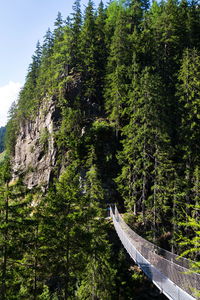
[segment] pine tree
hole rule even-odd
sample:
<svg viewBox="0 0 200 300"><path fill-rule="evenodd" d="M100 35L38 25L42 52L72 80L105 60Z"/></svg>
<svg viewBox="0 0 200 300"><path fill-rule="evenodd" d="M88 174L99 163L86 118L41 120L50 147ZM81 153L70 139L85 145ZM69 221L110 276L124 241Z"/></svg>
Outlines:
<svg viewBox="0 0 200 300"><path fill-rule="evenodd" d="M66 299L73 296L75 292L77 279L84 265L85 258L83 252L87 244L87 234L84 233L84 223L83 221L87 212L83 209L86 203L82 194L79 188L79 174L77 168L77 163L72 163L61 176L56 186L55 190L50 191L46 198L45 202L42 206L40 210L43 211L43 220L41 224L41 235L42 243L41 248L44 267L46 270L46 279L49 283L49 287L53 294L55 292L58 298Z"/></svg>
<svg viewBox="0 0 200 300"><path fill-rule="evenodd" d="M25 197L26 189L20 182L15 185L11 186L8 183L10 179L9 161L6 157L6 159L1 167L1 185L0 208L0 217L1 221L0 232L0 266L1 264L0 273L1 280L0 287L0 291L1 299L20 299L20 272L21 268L25 269L28 267L21 261L29 243L26 239L31 228L30 212L31 212L29 199Z"/></svg>
<svg viewBox="0 0 200 300"><path fill-rule="evenodd" d="M37 111L38 110L39 100L36 93L37 81L41 64L41 60L42 50L39 41L36 46L36 49L34 54L32 57L32 62L29 66L28 73L26 77L26 81L24 86L20 93L19 97L18 106L18 115L20 119L25 119L33 117Z"/></svg>
<svg viewBox="0 0 200 300"><path fill-rule="evenodd" d="M106 18L106 14L103 3L101 0L97 11L96 24L96 60L97 58L96 67L97 75L98 79L98 83L96 86L96 94L98 98L98 103L100 104L100 108L102 112L104 112L103 93L104 84L105 80L106 67L108 51L106 44L105 26Z"/></svg>
<svg viewBox="0 0 200 300"><path fill-rule="evenodd" d="M144 222L148 222L148 211L153 212L154 219L149 220L154 226L154 231L158 224L156 223L162 223L165 217L166 210L168 211L172 204L173 193L172 188L167 184L169 176L173 178L172 163L169 157L172 157L169 138L166 129L165 118L165 102L162 87L162 81L158 76L151 74L150 70L146 68L139 79L137 74L133 78L133 90L129 102L129 106L127 110L127 114L130 118L129 124L124 127L122 131L125 137L123 141L123 150L119 156L119 161L122 165L122 172L118 179L119 187L123 192L127 208L131 210L135 213L142 212ZM162 194L165 190L165 196ZM168 194L167 192L168 185Z"/></svg>
<svg viewBox="0 0 200 300"><path fill-rule="evenodd" d="M40 98L44 97L52 85L52 56L53 52L54 38L52 32L48 29L44 37L43 45L42 46L42 50L41 65L37 80L37 96Z"/></svg>
<svg viewBox="0 0 200 300"><path fill-rule="evenodd" d="M82 29L81 34L81 70L82 86L81 101L82 101L81 105L83 109L88 115L92 115L97 113L100 109L98 96L96 94L96 90L98 86L98 77L97 58L99 54L97 52L97 41L96 36L97 30L95 21L94 6L92 0L89 0L88 4L85 10L84 20Z"/></svg>
<svg viewBox="0 0 200 300"><path fill-rule="evenodd" d="M49 27L44 37L44 41L42 47L42 59L46 59L45 58L50 56L52 54L52 50L54 42L53 35L50 29Z"/></svg>
<svg viewBox="0 0 200 300"><path fill-rule="evenodd" d="M67 87L67 78L69 74L70 56L70 37L71 35L70 24L63 25L63 21L60 13L57 18L55 23L54 36L54 41L53 52L51 62L52 60L52 67L51 65L52 72L51 76L52 78L51 95L57 96L62 103L62 101L65 96L66 91Z"/></svg>
<svg viewBox="0 0 200 300"><path fill-rule="evenodd" d="M178 93L182 110L182 141L185 152L185 158L192 169L194 163L199 163L199 151L198 147L199 135L199 98L200 96L198 87L200 78L200 55L196 49L191 50L187 49L184 54L181 68L179 74L179 80L180 84L178 88Z"/></svg>
<svg viewBox="0 0 200 300"><path fill-rule="evenodd" d="M188 13L187 24L189 36L189 45L187 46L191 47L189 48L196 47L198 50L200 46L199 40L200 36L200 23L199 19L200 15L200 10L198 1L195 1L195 0L188 3Z"/></svg>
<svg viewBox="0 0 200 300"><path fill-rule="evenodd" d="M4 144L5 136L6 128L4 127L0 127L0 152L1 154L4 150Z"/></svg>
<svg viewBox="0 0 200 300"><path fill-rule="evenodd" d="M107 74L106 79L106 87L105 91L106 107L107 111L110 115L110 119L114 120L117 134L122 124L122 113L127 100L128 89L130 81L127 70L130 60L130 52L131 46L129 42L127 29L126 16L125 12L121 12L118 16L114 34L112 40L110 48L110 54L108 58Z"/></svg>
<svg viewBox="0 0 200 300"><path fill-rule="evenodd" d="M73 9L71 24L71 29L70 48L70 62L71 68L76 68L78 71L80 67L80 37L82 22L82 16L81 9L80 0L77 0L74 2Z"/></svg>
<svg viewBox="0 0 200 300"><path fill-rule="evenodd" d="M62 14L59 12L58 12L56 20L54 23L55 28L54 31L54 38L58 40L63 38L63 21Z"/></svg>
<svg viewBox="0 0 200 300"><path fill-rule="evenodd" d="M179 74L179 81L178 92L181 114L181 124L179 132L180 138L180 145L182 152L182 167L184 187L183 186L184 197L184 201L181 205L186 214L185 219L187 216L191 217L192 211L190 205L196 205L196 197L192 194L193 184L194 170L198 169L200 161L198 145L200 128L199 127L199 78L200 74L199 70L200 62L200 57L198 51L195 49L190 50L186 49L184 53L183 58L182 65ZM186 226L186 232L188 236L189 233Z"/></svg>
<svg viewBox="0 0 200 300"><path fill-rule="evenodd" d="M97 299L112 299L112 288L114 285L114 278L115 272L110 263L110 247L107 236L105 232L106 228L106 224L102 208L104 193L100 179L98 169L95 163L96 157L94 147L91 147L87 162L87 166L89 169L86 173L84 187L84 191L87 203L88 203L87 214L88 218L87 220L86 229L90 237L90 242L88 246L85 250L87 254L86 257L86 264L85 271L81 275L80 285L77 292L78 299L88 298Z"/></svg>
<svg viewBox="0 0 200 300"><path fill-rule="evenodd" d="M171 242L172 250L199 260L199 194L200 158L199 154L200 126L199 88L200 78L199 27L199 6L197 2L169 0L158 3L154 1L149 9L148 0L127 0L111 1L105 10L102 0L97 10L94 9L94 3L90 0L82 17L80 0L75 0L71 17L65 22L59 12L53 33L48 29L41 48L38 43L29 68L25 84L20 94L18 103L11 108L7 131L5 160L0 160L0 298L14 300L22 299L39 300L60 299L114 299L121 297L132 299L133 283L141 287L141 276L135 274L128 264L116 247L111 248L107 234L111 230L105 216L105 204L115 201L126 211L130 212L129 219L139 232L163 246L161 237L167 232L174 235ZM60 117L55 135L57 164L55 168L54 181L46 194L42 194L40 187L27 191L21 180L11 183L11 164L15 149L15 140L20 127L34 119L44 101L52 98ZM181 238L181 244L176 240L179 233ZM199 271L199 262L195 266L195 271ZM166 242L164 247L171 247Z"/></svg>

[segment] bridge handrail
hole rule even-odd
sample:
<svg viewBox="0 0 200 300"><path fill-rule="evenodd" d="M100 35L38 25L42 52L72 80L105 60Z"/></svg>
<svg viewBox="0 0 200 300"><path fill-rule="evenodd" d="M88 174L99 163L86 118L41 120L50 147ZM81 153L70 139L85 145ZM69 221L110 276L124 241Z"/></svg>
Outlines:
<svg viewBox="0 0 200 300"><path fill-rule="evenodd" d="M167 260L165 257L161 256L155 252L153 247L154 245L138 235L126 224L116 208L114 214L111 208L111 215L113 214L118 225L122 230L121 234L125 234L127 239L129 239L136 250L153 266L167 278L169 279L181 289L193 297L195 294L195 290L200 290L200 274L196 273L191 273L189 269L182 266L171 260ZM123 238L121 235L121 239Z"/></svg>
<svg viewBox="0 0 200 300"><path fill-rule="evenodd" d="M114 214L119 214L120 221L123 227L124 226L129 233L130 231L130 234L134 233L134 236L138 236L140 239L144 241L144 244L149 245L147 246L151 248L151 250L164 258L177 264L183 267L183 268L190 269L190 267L192 263L195 264L195 262L191 260L180 256L176 254L162 248L145 239L132 230L125 222L119 213L116 206L116 213ZM192 271L191 271L191 272L195 273Z"/></svg>

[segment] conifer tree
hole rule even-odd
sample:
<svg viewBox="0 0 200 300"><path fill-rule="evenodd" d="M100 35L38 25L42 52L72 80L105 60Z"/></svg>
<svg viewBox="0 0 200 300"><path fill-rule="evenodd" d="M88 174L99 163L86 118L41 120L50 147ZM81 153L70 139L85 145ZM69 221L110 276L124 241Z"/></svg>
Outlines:
<svg viewBox="0 0 200 300"><path fill-rule="evenodd" d="M40 98L44 97L52 85L52 56L53 52L54 38L52 32L48 29L44 37L43 45L42 46L42 50L41 65L39 73L37 80L37 94Z"/></svg>
<svg viewBox="0 0 200 300"><path fill-rule="evenodd" d="M26 264L23 264L22 259L26 250L30 245L27 239L29 230L31 229L30 208L30 204L29 199L25 197L26 189L20 182L17 185L9 186L10 175L9 166L9 160L6 158L1 167L1 185L0 208L0 218L1 222L0 231L0 246L1 250L0 254L0 276L1 280L0 287L0 291L1 299L20 299L20 289L21 285L20 278L21 274L20 271L22 264L24 269L28 268Z"/></svg>
<svg viewBox="0 0 200 300"><path fill-rule="evenodd" d="M34 54L32 57L32 62L29 67L28 72L26 79L25 85L24 86L20 93L19 97L18 106L19 107L18 114L20 118L21 119L25 119L29 118L34 115L36 111L37 113L38 107L39 101L38 101L36 93L37 81L41 64L41 60L42 50L39 41L36 46L36 49Z"/></svg>
<svg viewBox="0 0 200 300"><path fill-rule="evenodd" d="M74 3L73 8L72 6L73 10L71 24L71 30L70 49L70 62L71 68L75 68L78 70L79 70L80 64L80 37L82 22L82 16L81 9L80 0L76 0Z"/></svg>
<svg viewBox="0 0 200 300"><path fill-rule="evenodd" d="M5 136L6 128L4 127L0 127L0 152L1 154L4 150L4 146Z"/></svg>
<svg viewBox="0 0 200 300"><path fill-rule="evenodd" d="M102 1L101 1L98 8L97 12L96 23L96 52L96 57L97 61L96 66L98 80L98 84L96 86L96 92L98 99L98 103L100 104L100 108L103 113L104 109L103 96L103 91L105 79L106 68L108 49L107 51L106 41L105 28L106 14L104 6Z"/></svg>
<svg viewBox="0 0 200 300"><path fill-rule="evenodd" d="M111 120L114 120L116 128L116 132L118 132L121 126L122 113L127 99L128 88L130 81L127 70L129 64L130 52L131 47L129 42L127 29L126 22L126 12L121 12L118 16L114 34L112 40L110 48L110 54L108 60L107 72L106 81L106 88L105 92L106 106L107 111L110 115Z"/></svg>
<svg viewBox="0 0 200 300"><path fill-rule="evenodd" d="M128 112L130 119L130 123L123 128L123 135L125 135L123 142L124 153L119 154L119 162L123 165L121 174L117 180L119 183L119 188L123 191L126 201L127 207L136 213L142 212L145 223L145 215L149 210L153 212L154 218L151 222L156 226L156 218L163 218L166 212L166 209L170 207L172 199L172 192L169 187L169 194L164 197L160 197L159 193L167 189L167 170L171 173L170 150L170 141L167 137L166 126L164 118L165 114L164 101L164 97L162 89L162 83L159 77L151 74L150 70L146 68L138 80L136 75L133 79L133 89L129 103ZM163 210L163 217L158 215L161 210L161 206ZM164 178L160 177L163 172ZM166 170L166 164L169 165ZM159 212L156 210L159 206ZM122 188L125 184L126 188ZM152 189L153 194L150 193ZM139 86L136 85L137 81ZM167 147L169 147L167 152Z"/></svg>
<svg viewBox="0 0 200 300"><path fill-rule="evenodd" d="M42 253L44 267L46 268L46 278L49 282L49 289L56 294L58 298L67 299L75 294L76 286L76 282L83 267L85 258L83 252L87 244L87 234L84 233L84 225L83 221L85 217L84 205L86 205L84 198L79 188L79 175L75 161L74 163L70 164L60 178L56 186L56 190L49 192L46 198L46 202L41 209L43 212L43 220L41 226L41 234L43 245L41 249Z"/></svg>
<svg viewBox="0 0 200 300"><path fill-rule="evenodd" d="M58 14L58 16L55 23L54 36L54 42L52 58L52 75L51 73L52 79L51 94L56 96L62 101L65 96L67 85L67 76L69 75L70 53L70 35L71 33L70 28L70 24L67 24L64 26L61 14Z"/></svg>
<svg viewBox="0 0 200 300"><path fill-rule="evenodd" d="M42 59L51 55L54 41L52 32L51 31L49 27L44 37L44 41L42 47Z"/></svg>
<svg viewBox="0 0 200 300"><path fill-rule="evenodd" d="M179 74L179 80L180 84L178 90L179 99L181 105L182 115L182 127L181 129L182 133L181 138L184 146L185 154L185 158L190 165L189 167L193 168L194 163L199 163L199 151L198 147L199 135L199 98L200 96L198 86L200 78L200 55L196 49L187 49L184 53L182 64Z"/></svg>
<svg viewBox="0 0 200 300"><path fill-rule="evenodd" d="M195 0L188 3L188 12L186 22L187 27L189 44L188 46L191 48L196 47L198 50L200 47L199 39L200 37L200 20L199 22L200 16L200 9L198 1L195 1Z"/></svg>
<svg viewBox="0 0 200 300"><path fill-rule="evenodd" d="M198 145L200 128L199 127L199 98L200 96L198 86L199 82L200 70L199 68L200 64L200 57L198 51L195 49L190 50L186 49L184 53L183 58L182 65L179 74L179 81L178 92L181 114L181 124L179 132L182 154L182 168L184 175L183 179L184 181L184 203L182 203L182 207L186 212L187 216L191 216L191 212L190 205L195 205L196 200L192 192L193 184L193 179L196 168L198 169L200 161Z"/></svg>
<svg viewBox="0 0 200 300"><path fill-rule="evenodd" d="M112 288L114 285L114 276L115 272L110 263L110 248L105 231L106 229L106 223L104 219L103 210L101 209L104 197L104 193L100 179L98 169L95 163L96 157L94 147L91 147L87 162L87 166L89 169L86 174L84 188L85 197L88 204L87 213L88 217L87 221L86 228L90 237L90 242L88 246L85 250L87 254L85 272L82 274L79 288L77 292L78 299L86 298L99 299L112 299Z"/></svg>
<svg viewBox="0 0 200 300"><path fill-rule="evenodd" d="M99 114L101 109L102 99L98 99L101 97L100 92L101 87L100 86L102 81L100 77L100 84L98 75L102 74L101 66L99 64L99 60L102 55L102 51L105 51L105 49L99 49L99 43L97 46L97 30L96 17L94 11L94 3L90 0L89 1L85 11L84 20L82 29L81 34L81 56L82 62L81 66L82 88L81 98L82 104L81 104L85 112L89 115ZM100 33L100 27L99 29L99 35ZM100 50L100 53L97 51Z"/></svg>
<svg viewBox="0 0 200 300"><path fill-rule="evenodd" d="M200 96L199 7L197 1L171 0L158 2L154 1L149 9L148 0L130 0L110 1L105 10L102 0L95 11L93 1L89 0L82 19L80 0L75 0L72 17L64 21L59 12L53 33L47 30L42 48L38 43L29 68L25 84L20 94L18 103L12 107L7 129L6 147L7 155L2 165L2 155L0 160L0 298L5 300L94 299L114 299L121 296L132 300L133 278L132 267L125 273L129 279L122 275L128 263L123 266L124 258L119 253L119 259L111 265L110 260L117 257L118 248L111 249L106 232L110 232L109 222L105 218L105 203L116 200L124 210L130 212L133 217L134 225L143 235L151 234L150 238L156 242L166 232L173 233L172 250L198 259L199 241L199 194L200 158L199 151L200 129ZM10 182L12 157L15 153L15 139L20 128L34 120L43 101L52 98L59 115L55 136L56 163L54 181L44 196L38 187L28 192L20 179L17 183ZM181 245L175 240L178 233L181 238ZM195 271L199 270L199 264L195 264ZM116 183L120 194L116 189Z"/></svg>
<svg viewBox="0 0 200 300"><path fill-rule="evenodd" d="M58 39L62 39L63 35L63 20L61 12L58 12L57 17L54 23L54 27L55 27L54 31L54 35L55 39L60 40Z"/></svg>

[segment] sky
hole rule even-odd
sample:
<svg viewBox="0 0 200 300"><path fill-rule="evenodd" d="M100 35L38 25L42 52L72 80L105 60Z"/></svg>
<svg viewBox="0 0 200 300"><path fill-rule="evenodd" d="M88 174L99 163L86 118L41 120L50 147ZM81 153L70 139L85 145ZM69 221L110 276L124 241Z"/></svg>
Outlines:
<svg viewBox="0 0 200 300"><path fill-rule="evenodd" d="M64 20L72 11L72 6L75 0L0 0L0 127L6 125L8 111L12 103L17 100L17 97L21 87L23 86L28 67L31 62L31 58L35 50L36 44L38 40L42 41L45 34L48 28L53 29L55 20L59 11L60 11ZM81 0L83 12L88 0ZM97 7L100 1L101 0L93 0L93 1Z"/></svg>

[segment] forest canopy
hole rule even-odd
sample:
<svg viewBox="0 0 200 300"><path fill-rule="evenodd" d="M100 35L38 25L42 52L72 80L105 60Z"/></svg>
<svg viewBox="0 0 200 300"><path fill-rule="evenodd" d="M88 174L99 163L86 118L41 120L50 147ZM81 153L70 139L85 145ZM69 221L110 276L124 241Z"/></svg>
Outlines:
<svg viewBox="0 0 200 300"><path fill-rule="evenodd" d="M24 86L20 93L18 102L11 110L11 115L7 127L6 147L7 155L1 167L1 221L0 229L1 299L106 299L132 299L133 288L139 300L138 287L145 282L144 276L129 267L124 253L116 243L113 232L105 214L108 203L116 203L128 222L138 233L162 247L179 254L183 253L197 262L194 269L199 271L199 240L200 146L200 6L198 1L170 0L150 3L146 0L110 1L106 8L101 0L97 10L91 0L83 13L79 0L75 0L73 7L73 13L65 19L58 12L53 31L48 29L42 43L38 42L29 67ZM10 184L12 176L12 158L15 154L15 142L21 126L27 122L33 122L46 99L53 99L59 113L54 135L57 152L57 163L49 189L44 191L39 186L29 192L24 185L22 176L16 184ZM156 299L157 295L152 296L147 294L147 299Z"/></svg>
<svg viewBox="0 0 200 300"><path fill-rule="evenodd" d="M0 127L0 152L1 154L4 150L4 143L6 128L4 127Z"/></svg>

